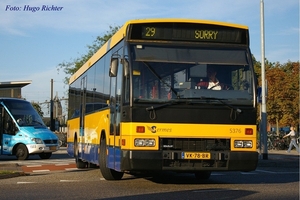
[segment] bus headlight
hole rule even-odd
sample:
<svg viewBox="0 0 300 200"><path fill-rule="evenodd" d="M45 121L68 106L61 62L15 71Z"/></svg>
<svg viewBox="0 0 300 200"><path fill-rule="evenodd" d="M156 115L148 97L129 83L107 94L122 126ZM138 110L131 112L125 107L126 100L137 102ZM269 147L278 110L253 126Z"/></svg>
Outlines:
<svg viewBox="0 0 300 200"><path fill-rule="evenodd" d="M146 139L136 138L134 141L135 148L136 147L154 147L155 145L155 139Z"/></svg>
<svg viewBox="0 0 300 200"><path fill-rule="evenodd" d="M234 143L234 147L237 148L252 148L253 146L253 144L251 140L235 140Z"/></svg>
<svg viewBox="0 0 300 200"><path fill-rule="evenodd" d="M43 144L43 140L39 138L31 138L31 140L35 142L37 144Z"/></svg>

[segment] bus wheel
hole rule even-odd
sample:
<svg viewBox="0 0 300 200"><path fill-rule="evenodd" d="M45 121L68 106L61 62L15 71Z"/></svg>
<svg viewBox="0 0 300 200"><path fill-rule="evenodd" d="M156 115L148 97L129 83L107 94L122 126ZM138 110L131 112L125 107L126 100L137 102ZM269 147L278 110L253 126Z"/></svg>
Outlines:
<svg viewBox="0 0 300 200"><path fill-rule="evenodd" d="M86 168L87 163L82 161L83 160L79 158L79 153L77 141L75 141L74 144L74 154L76 166L79 170L80 169Z"/></svg>
<svg viewBox="0 0 300 200"><path fill-rule="evenodd" d="M107 180L120 180L123 176L124 173L122 172L118 172L112 169L107 168L107 160L106 147L106 143L105 139L101 139L100 149L99 160L99 164L100 170L102 174L103 177Z"/></svg>
<svg viewBox="0 0 300 200"><path fill-rule="evenodd" d="M199 172L195 172L195 175L196 179L201 180L206 180L210 178L211 172L212 171L201 171Z"/></svg>
<svg viewBox="0 0 300 200"><path fill-rule="evenodd" d="M19 144L16 149L16 156L18 160L26 160L29 156L29 154L26 146L22 144Z"/></svg>
<svg viewBox="0 0 300 200"><path fill-rule="evenodd" d="M52 155L51 151L50 153L40 153L39 156L41 159L49 159Z"/></svg>

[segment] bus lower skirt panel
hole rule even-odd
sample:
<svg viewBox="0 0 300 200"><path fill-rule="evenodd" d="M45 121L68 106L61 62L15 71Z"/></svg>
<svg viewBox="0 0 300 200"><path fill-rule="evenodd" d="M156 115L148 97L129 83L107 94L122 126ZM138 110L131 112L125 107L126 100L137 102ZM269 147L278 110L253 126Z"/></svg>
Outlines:
<svg viewBox="0 0 300 200"><path fill-rule="evenodd" d="M256 169L258 160L258 152L210 152L212 158L208 159L182 159L179 152L171 152L161 151L157 152L149 151L123 151L122 163L121 168L122 171L158 171L162 170L171 171L183 172L194 171L201 171L205 170L210 171L252 171Z"/></svg>

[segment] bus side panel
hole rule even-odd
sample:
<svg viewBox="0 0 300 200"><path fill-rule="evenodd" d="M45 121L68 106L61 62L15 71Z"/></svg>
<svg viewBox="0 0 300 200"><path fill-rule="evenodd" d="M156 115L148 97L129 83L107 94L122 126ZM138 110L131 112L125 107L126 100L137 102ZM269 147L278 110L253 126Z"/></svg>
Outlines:
<svg viewBox="0 0 300 200"><path fill-rule="evenodd" d="M98 154L99 149L99 145L97 144L95 145L94 143L92 146L91 144L91 148L90 153L91 151L90 156L90 158L89 159L91 163L95 164L99 164L98 158L99 152Z"/></svg>
<svg viewBox="0 0 300 200"><path fill-rule="evenodd" d="M83 147L83 150L81 155L80 158L85 161L88 161L89 163L98 164L98 149L100 147L96 144L91 144L85 143Z"/></svg>
<svg viewBox="0 0 300 200"><path fill-rule="evenodd" d="M69 156L74 157L74 144L72 143L68 143L67 146L67 152Z"/></svg>
<svg viewBox="0 0 300 200"><path fill-rule="evenodd" d="M122 152L120 147L114 147L110 146L108 149L108 158L107 167L113 169L117 171L121 171L121 164Z"/></svg>
<svg viewBox="0 0 300 200"><path fill-rule="evenodd" d="M12 152L13 148L19 140L20 141L27 143L25 142L27 141L22 141L21 138L18 136L14 136L7 134L3 134L3 150L2 154L5 155L12 155ZM25 140L25 138L23 139Z"/></svg>
<svg viewBox="0 0 300 200"><path fill-rule="evenodd" d="M97 164L98 164L98 158L99 152L98 152L100 145L100 141L101 133L103 132L107 134L109 133L109 122L110 122L108 117L109 115L109 109L105 109L85 116L84 135L79 142L82 146L82 151L79 156L79 158L90 163Z"/></svg>
<svg viewBox="0 0 300 200"><path fill-rule="evenodd" d="M68 123L67 128L68 126L67 133L67 151L69 156L74 157L74 144L75 136L76 134L79 138L79 118L76 118L68 120ZM77 137L77 141L78 139Z"/></svg>

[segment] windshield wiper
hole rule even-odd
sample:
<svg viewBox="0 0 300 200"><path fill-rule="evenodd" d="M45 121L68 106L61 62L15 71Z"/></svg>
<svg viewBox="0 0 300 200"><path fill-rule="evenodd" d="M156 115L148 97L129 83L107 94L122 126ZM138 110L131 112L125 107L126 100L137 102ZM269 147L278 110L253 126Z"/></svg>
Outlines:
<svg viewBox="0 0 300 200"><path fill-rule="evenodd" d="M162 104L156 105L153 106L153 105L146 108L146 111L150 112L149 113L149 118L153 120L156 118L156 114L155 110L168 106L172 105L177 104L177 103L173 101L171 102Z"/></svg>
<svg viewBox="0 0 300 200"><path fill-rule="evenodd" d="M163 104L160 104L155 106L151 106L146 108L146 111L151 111L164 107L174 104L175 103L167 103Z"/></svg>
<svg viewBox="0 0 300 200"><path fill-rule="evenodd" d="M241 113L242 111L242 110L227 103L222 100L226 100L228 99L224 99L212 97L205 97L201 96L203 97L193 98L189 98L189 99L208 100L208 101L211 100L216 100L223 104L224 105L225 105L230 108L234 110L238 113Z"/></svg>
<svg viewBox="0 0 300 200"><path fill-rule="evenodd" d="M186 100L187 99L174 99L170 100L162 102L160 102L164 104L159 104L150 106L146 108L146 111L151 111L161 108L177 104L188 104ZM152 100L151 102L153 102Z"/></svg>

